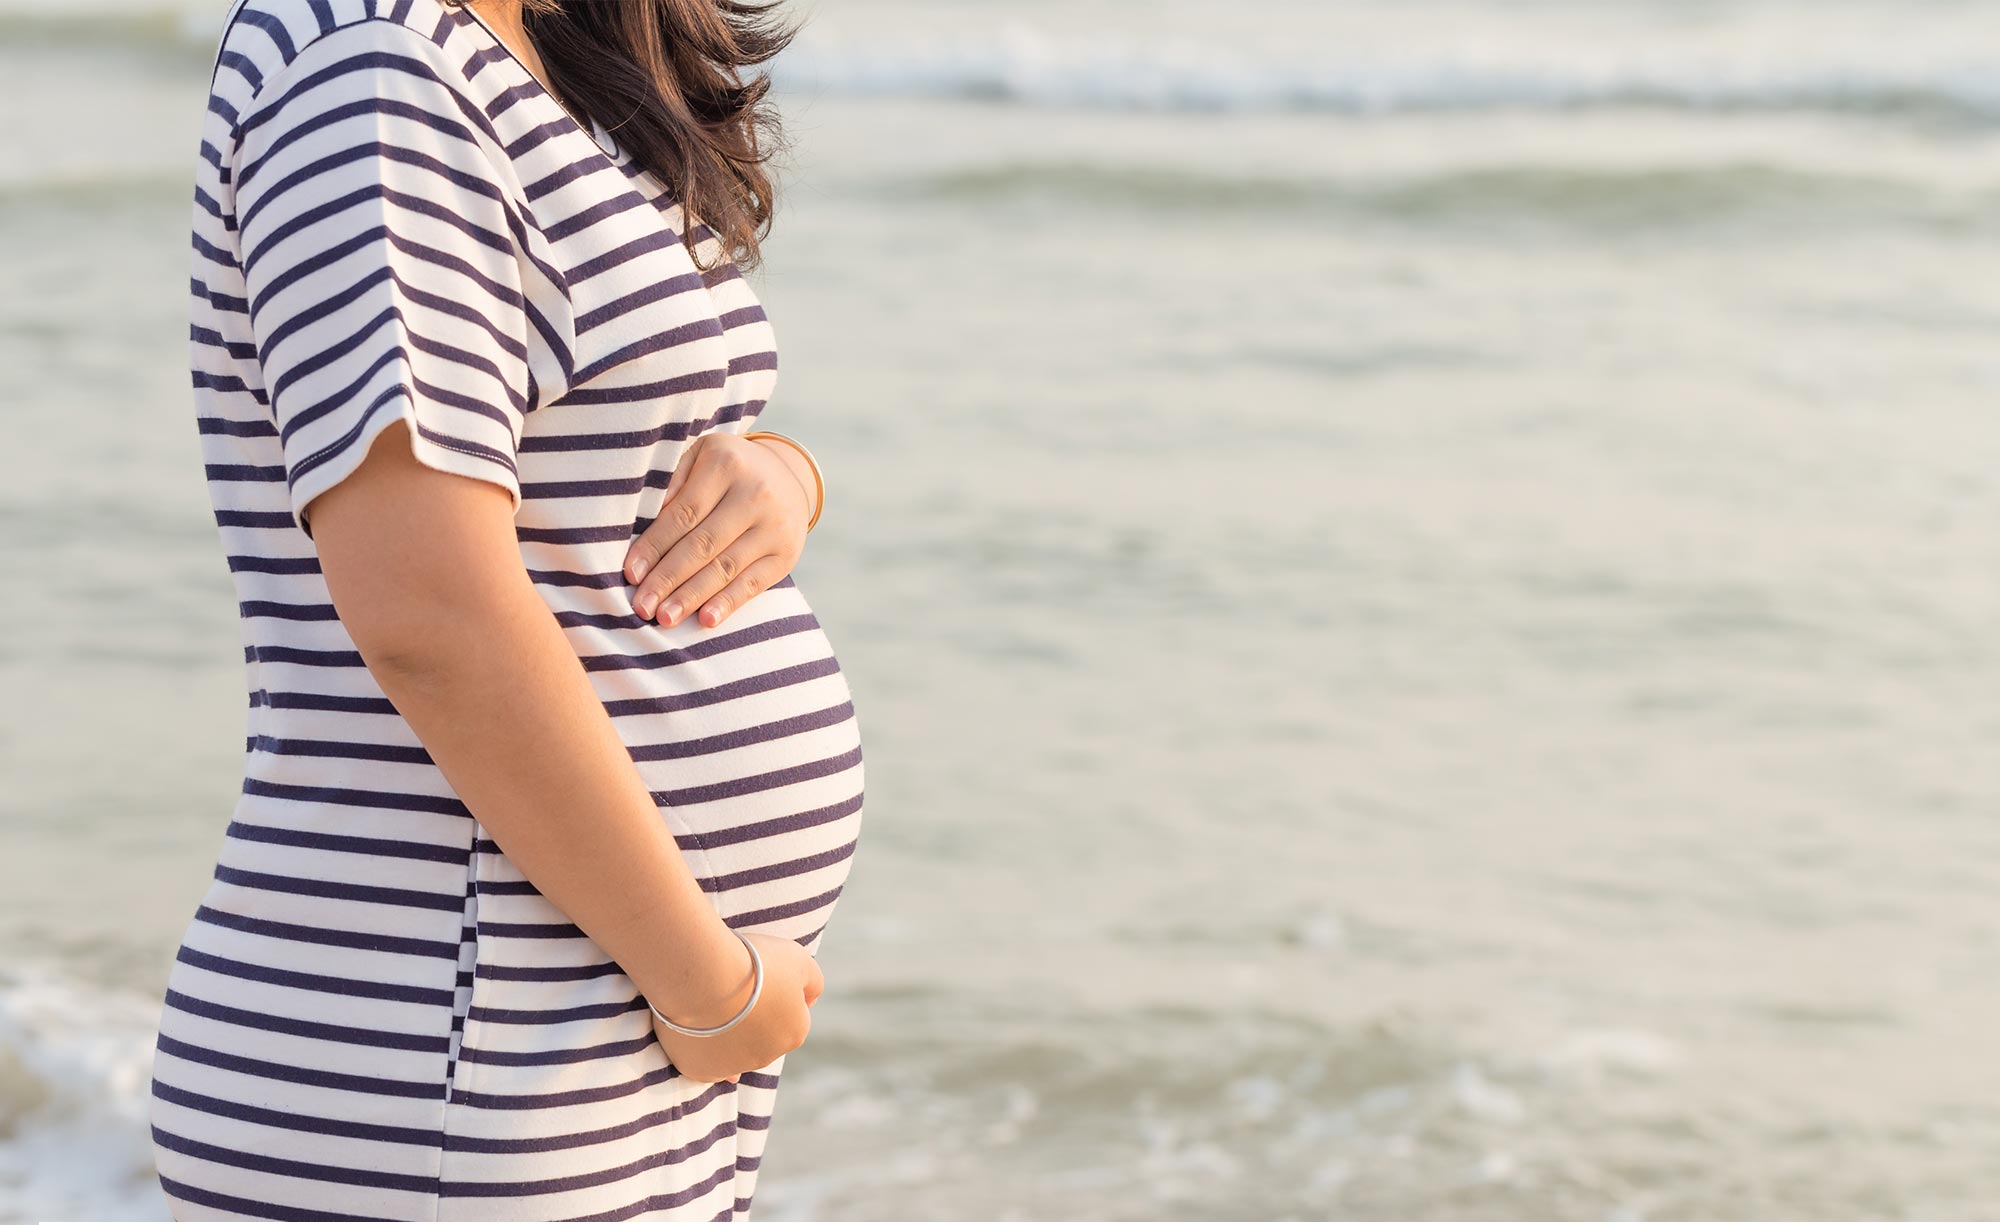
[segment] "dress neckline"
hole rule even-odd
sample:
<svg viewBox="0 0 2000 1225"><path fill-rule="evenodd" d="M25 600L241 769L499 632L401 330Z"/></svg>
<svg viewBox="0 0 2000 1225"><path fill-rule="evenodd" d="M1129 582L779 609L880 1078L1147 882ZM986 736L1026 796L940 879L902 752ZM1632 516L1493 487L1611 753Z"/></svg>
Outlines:
<svg viewBox="0 0 2000 1225"><path fill-rule="evenodd" d="M602 153L615 164L622 162L622 148L605 128L592 117L587 126L541 79L497 32L466 3L446 6L456 13L461 13L481 30L487 39L519 67L528 79L534 91L553 103L573 128L592 139Z"/></svg>

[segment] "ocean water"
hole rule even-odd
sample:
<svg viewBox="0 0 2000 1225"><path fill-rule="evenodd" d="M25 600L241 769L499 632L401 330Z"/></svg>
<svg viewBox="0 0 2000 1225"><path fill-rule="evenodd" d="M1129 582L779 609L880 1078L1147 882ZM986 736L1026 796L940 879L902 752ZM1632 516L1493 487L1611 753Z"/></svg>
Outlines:
<svg viewBox="0 0 2000 1225"><path fill-rule="evenodd" d="M791 145L760 288L780 336L782 377L765 422L810 440L830 475L829 508L801 564L868 722L871 835L827 943L813 1036L791 1063L756 1206L759 1219L1991 1218L2000 1206L2000 426L2000 7L1965 0L1264 0L846 0L820 4L776 73ZM232 598L202 486L184 363L189 159L223 0L44 3L0 3L0 345L8 442L0 450L0 679L0 1218L162 1219L140 1104L166 960L212 864L240 777L241 669Z"/></svg>

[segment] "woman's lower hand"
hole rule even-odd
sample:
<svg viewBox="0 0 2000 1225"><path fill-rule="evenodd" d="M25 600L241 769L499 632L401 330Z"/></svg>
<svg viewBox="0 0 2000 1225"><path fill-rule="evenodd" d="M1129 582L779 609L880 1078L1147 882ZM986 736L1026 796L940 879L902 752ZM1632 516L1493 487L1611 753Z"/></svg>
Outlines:
<svg viewBox="0 0 2000 1225"><path fill-rule="evenodd" d="M823 992L824 978L815 959L797 942L788 938L745 932L764 965L765 983L754 1010L722 1034L705 1037L685 1035L654 1020L654 1032L672 1064L684 1075L702 1082L737 1081L743 1072L762 1068L802 1045L810 1030L810 1007ZM743 961L745 974L727 999L714 1000L709 1017L669 1016L678 1023L699 1029L728 1022L747 1002L754 980L746 951Z"/></svg>
<svg viewBox="0 0 2000 1225"><path fill-rule="evenodd" d="M638 616L672 626L694 611L704 626L713 627L760 592L789 574L802 552L815 497L782 451L795 454L792 448L713 430L698 436L677 460L659 515L629 546L622 571L637 587L631 603Z"/></svg>

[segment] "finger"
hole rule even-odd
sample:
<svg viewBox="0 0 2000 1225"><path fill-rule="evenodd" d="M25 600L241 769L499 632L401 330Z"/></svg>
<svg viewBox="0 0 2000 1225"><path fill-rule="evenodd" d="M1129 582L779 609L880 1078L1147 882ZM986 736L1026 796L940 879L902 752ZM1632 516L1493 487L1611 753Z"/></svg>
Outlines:
<svg viewBox="0 0 2000 1225"><path fill-rule="evenodd" d="M708 461L709 450L698 448L701 439L677 460L669 479L667 494L653 520L628 549L626 574L635 583L658 574L660 561L708 512L727 492L727 483ZM679 576L659 576L678 583Z"/></svg>
<svg viewBox="0 0 2000 1225"><path fill-rule="evenodd" d="M656 525L672 520L672 525L661 529L662 534L672 531L678 538L654 566L633 596L633 608L642 617L651 617L704 568L722 559L730 569L713 580L716 590L763 550L753 549L744 554L739 547L740 538L756 524L755 511L724 484L711 500L706 477L697 473L673 505L665 511ZM678 523L699 508L702 517L684 529ZM680 600L682 612L696 605L691 599ZM702 599L712 592L703 590Z"/></svg>
<svg viewBox="0 0 2000 1225"><path fill-rule="evenodd" d="M738 1083L740 1080L740 1074L736 1075L732 1075L726 1079L731 1083Z"/></svg>
<svg viewBox="0 0 2000 1225"><path fill-rule="evenodd" d="M809 965L807 993L809 1002L817 998L824 992L824 974L815 958L810 960Z"/></svg>
<svg viewBox="0 0 2000 1225"><path fill-rule="evenodd" d="M682 452L669 476L661 509L648 529L630 543L622 568L629 581L636 583L643 579L678 537L679 533L668 536L668 529L674 525L674 519L667 508L673 507L676 492L687 484L687 476L696 465L703 444L710 435L699 436Z"/></svg>
<svg viewBox="0 0 2000 1225"><path fill-rule="evenodd" d="M698 606L697 615L704 626L713 627L760 592L784 576L785 568L781 559L772 554L766 554L751 563L717 593Z"/></svg>
<svg viewBox="0 0 2000 1225"><path fill-rule="evenodd" d="M659 616L662 624L675 624L703 606L759 561L773 553L772 533L756 521L753 512L730 513L719 508L711 517L729 525L724 531L741 524L741 534L716 551L706 564L700 565L680 586L675 588L659 603ZM706 525L691 532L684 544L691 550L701 547ZM678 561L671 553L661 568L674 568Z"/></svg>

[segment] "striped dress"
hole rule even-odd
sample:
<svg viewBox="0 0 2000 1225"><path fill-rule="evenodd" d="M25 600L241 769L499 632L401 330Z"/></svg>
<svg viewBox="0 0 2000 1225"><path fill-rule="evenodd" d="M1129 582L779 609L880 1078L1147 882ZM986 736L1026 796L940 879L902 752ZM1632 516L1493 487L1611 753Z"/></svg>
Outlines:
<svg viewBox="0 0 2000 1225"><path fill-rule="evenodd" d="M238 0L221 38L199 149L193 216L190 357L205 477L239 604L249 702L242 786L205 892L181 936L159 1021L149 1114L160 1183L178 1219L747 1220L784 1060L713 1085L681 1077L656 1039L647 1004L618 965L529 882L456 795L362 661L329 598L303 507L354 469L381 428L404 419L422 463L500 485L513 498L521 563L574 648L706 896L731 927L785 935L815 954L859 840L864 773L853 699L821 626L792 578L770 586L716 628L640 620L620 568L629 541L657 516L673 466L702 431L749 429L775 386L774 332L751 289L729 261L705 273L683 248L681 204L593 121L586 131L480 21L437 0ZM704 264L720 243L698 227Z"/></svg>

